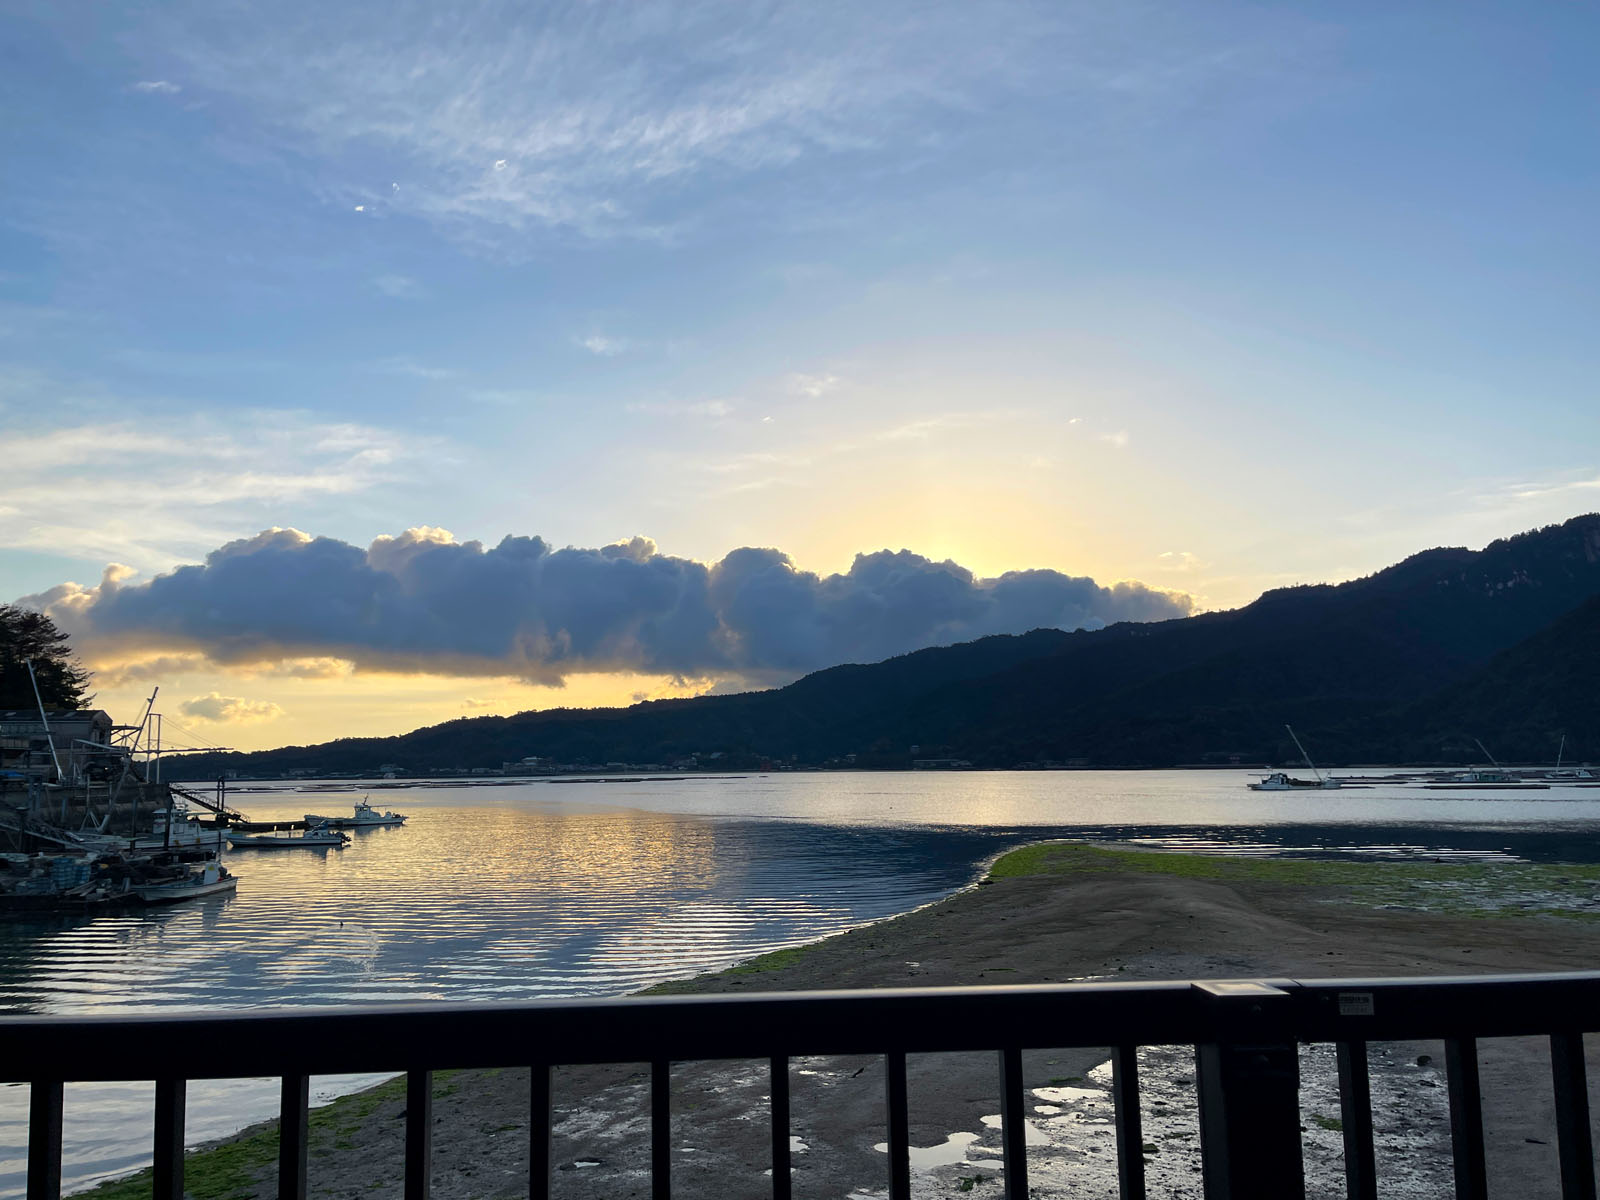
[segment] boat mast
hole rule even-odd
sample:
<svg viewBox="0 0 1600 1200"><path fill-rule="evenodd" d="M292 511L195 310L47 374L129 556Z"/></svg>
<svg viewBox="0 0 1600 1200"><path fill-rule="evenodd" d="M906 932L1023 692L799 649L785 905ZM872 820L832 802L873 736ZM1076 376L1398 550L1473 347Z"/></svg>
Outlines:
<svg viewBox="0 0 1600 1200"><path fill-rule="evenodd" d="M1564 753L1565 735L1563 734L1561 738L1560 746L1558 750L1558 757L1556 765L1556 771L1560 770Z"/></svg>
<svg viewBox="0 0 1600 1200"><path fill-rule="evenodd" d="M1285 728L1307 764L1319 782L1323 782L1323 778L1320 772L1315 766L1310 757L1290 726L1285 723Z"/></svg>
<svg viewBox="0 0 1600 1200"><path fill-rule="evenodd" d="M1480 750L1484 753L1496 770L1503 770L1498 762L1479 739L1475 737L1474 740Z"/></svg>
<svg viewBox="0 0 1600 1200"><path fill-rule="evenodd" d="M39 689L31 657L24 660L27 667L47 741L50 749L58 783L65 784L59 759L51 732Z"/></svg>

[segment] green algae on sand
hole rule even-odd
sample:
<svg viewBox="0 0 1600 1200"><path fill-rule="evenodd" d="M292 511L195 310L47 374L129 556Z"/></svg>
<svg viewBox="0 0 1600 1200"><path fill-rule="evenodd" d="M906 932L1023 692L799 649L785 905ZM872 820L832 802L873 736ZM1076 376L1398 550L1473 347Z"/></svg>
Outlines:
<svg viewBox="0 0 1600 1200"><path fill-rule="evenodd" d="M251 1127L225 1141L186 1153L184 1160L184 1192L188 1200L236 1200L273 1194L274 1189L263 1184L265 1171L276 1164L279 1147L279 1123L275 1119ZM338 1151L354 1148L353 1138L360 1134L383 1104L404 1105L406 1080L402 1076L336 1099L309 1112L309 1153L312 1158L326 1158ZM149 1200L152 1186L152 1169L146 1168L132 1175L105 1182L83 1194L92 1200ZM458 1085L453 1081L460 1071L446 1070L434 1073L433 1090L436 1100L452 1094Z"/></svg>
<svg viewBox="0 0 1600 1200"><path fill-rule="evenodd" d="M1583 920L1600 918L1600 864L1500 862L1393 862L1341 859L1300 859L1212 855L1066 842L1048 842L1024 846L1000 857L990 871L991 880L1058 875L1064 876L1103 872L1160 874L1232 884L1321 890L1328 901L1465 916L1552 916Z"/></svg>

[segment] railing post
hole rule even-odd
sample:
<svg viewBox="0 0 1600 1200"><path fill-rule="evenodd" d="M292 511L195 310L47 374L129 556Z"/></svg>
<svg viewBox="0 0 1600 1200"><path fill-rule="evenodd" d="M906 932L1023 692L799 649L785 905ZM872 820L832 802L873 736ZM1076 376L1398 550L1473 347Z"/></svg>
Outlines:
<svg viewBox="0 0 1600 1200"><path fill-rule="evenodd" d="M671 1200L671 1064L669 1060L656 1060L651 1063L651 1126L652 1200Z"/></svg>
<svg viewBox="0 0 1600 1200"><path fill-rule="evenodd" d="M1335 1043L1340 1095L1342 1132L1348 1200L1376 1200L1377 1194L1367 1046L1366 1041L1354 1040Z"/></svg>
<svg viewBox="0 0 1600 1200"><path fill-rule="evenodd" d="M1137 1045L1124 1044L1115 1047L1113 1057L1113 1098L1118 1160L1119 1200L1145 1200L1145 1166L1143 1152L1142 1118L1138 1076Z"/></svg>
<svg viewBox="0 0 1600 1200"><path fill-rule="evenodd" d="M530 1200L547 1200L550 1190L552 1127L552 1065L535 1062L530 1069L529 1114L529 1165L528 1172Z"/></svg>
<svg viewBox="0 0 1600 1200"><path fill-rule="evenodd" d="M1563 1200L1596 1200L1596 1189L1583 1033L1574 1031L1550 1035L1550 1048L1555 1096Z"/></svg>
<svg viewBox="0 0 1600 1200"><path fill-rule="evenodd" d="M887 1152L889 1175L889 1200L910 1200L909 1131L909 1114L906 1055L904 1051L889 1051L884 1055L887 1127Z"/></svg>
<svg viewBox="0 0 1600 1200"><path fill-rule="evenodd" d="M1479 1068L1475 1038L1451 1038L1445 1044L1453 1156L1457 1200L1487 1200L1487 1176L1482 1118Z"/></svg>
<svg viewBox="0 0 1600 1200"><path fill-rule="evenodd" d="M306 1200L308 1177L309 1097L309 1075L298 1074L282 1076L280 1111L278 1178L278 1200Z"/></svg>
<svg viewBox="0 0 1600 1200"><path fill-rule="evenodd" d="M773 1200L789 1200L792 1194L790 1133L791 1117L789 1062L787 1056L773 1056L770 1060L771 1151L773 1180Z"/></svg>
<svg viewBox="0 0 1600 1200"><path fill-rule="evenodd" d="M431 1187L432 1093L432 1072L424 1070L407 1071L404 1200L428 1200Z"/></svg>
<svg viewBox="0 0 1600 1200"><path fill-rule="evenodd" d="M186 1094L186 1080L166 1078L155 1081L155 1096L153 1164L153 1200L184 1200L184 1137Z"/></svg>
<svg viewBox="0 0 1600 1200"><path fill-rule="evenodd" d="M1020 1048L1009 1047L1000 1050L1001 1086L1001 1134L1004 1168L1004 1195L1007 1200L1029 1200L1026 1152L1026 1108L1023 1089L1023 1074Z"/></svg>
<svg viewBox="0 0 1600 1200"><path fill-rule="evenodd" d="M1218 1040L1197 1046L1197 1073L1205 1200L1301 1200L1304 1196L1304 1174L1299 1122L1297 1048L1288 1033L1290 994L1279 988L1255 982L1194 984L1194 988L1219 1025Z"/></svg>
<svg viewBox="0 0 1600 1200"><path fill-rule="evenodd" d="M61 1193L61 1165L62 1157L64 1084L59 1080L35 1080L30 1083L28 1143L27 1200L59 1200Z"/></svg>

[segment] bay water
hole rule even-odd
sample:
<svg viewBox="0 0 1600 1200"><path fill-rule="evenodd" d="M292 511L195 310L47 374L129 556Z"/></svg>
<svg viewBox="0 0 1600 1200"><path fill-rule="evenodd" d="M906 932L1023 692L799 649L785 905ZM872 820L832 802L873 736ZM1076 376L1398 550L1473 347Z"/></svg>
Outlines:
<svg viewBox="0 0 1600 1200"><path fill-rule="evenodd" d="M247 784L229 793L231 803L259 821L343 814L360 798L409 814L405 827L355 831L347 850L239 850L226 858L240 882L237 893L149 911L5 920L0 926L0 1013L93 1015L617 995L823 937L935 901L974 881L994 854L1041 837L1081 837L1228 853L1600 861L1600 790L1560 786L1534 792L1434 792L1386 781L1332 792L1253 793L1242 771L804 773L740 776ZM148 1162L152 1114L149 1085L67 1085L64 1179L78 1187ZM187 1137L194 1144L275 1114L275 1080L193 1081ZM27 1086L0 1086L0 1197L23 1194ZM324 1100L373 1080L331 1076L313 1085Z"/></svg>

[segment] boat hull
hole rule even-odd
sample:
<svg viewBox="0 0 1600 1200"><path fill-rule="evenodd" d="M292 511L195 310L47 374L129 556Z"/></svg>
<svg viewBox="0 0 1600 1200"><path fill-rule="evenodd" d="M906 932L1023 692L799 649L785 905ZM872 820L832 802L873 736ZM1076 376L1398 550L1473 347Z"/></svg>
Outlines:
<svg viewBox="0 0 1600 1200"><path fill-rule="evenodd" d="M155 885L130 888L130 895L135 896L146 905L174 903L206 896L232 892L236 889L238 881L236 876L230 875L209 883L170 885Z"/></svg>
<svg viewBox="0 0 1600 1200"><path fill-rule="evenodd" d="M342 848L348 843L346 838L308 837L288 837L276 838L245 835L247 836L228 837L229 847L235 850L244 849L283 849L304 848L319 849Z"/></svg>

